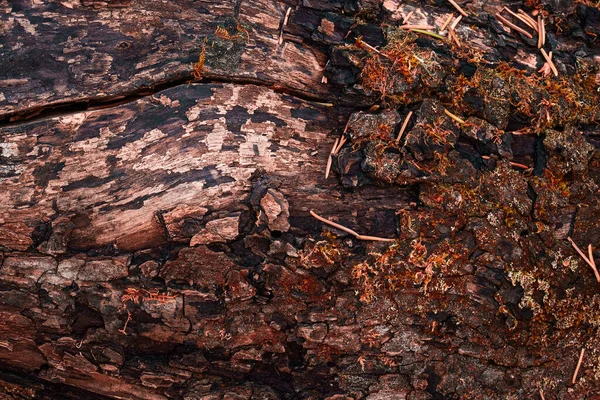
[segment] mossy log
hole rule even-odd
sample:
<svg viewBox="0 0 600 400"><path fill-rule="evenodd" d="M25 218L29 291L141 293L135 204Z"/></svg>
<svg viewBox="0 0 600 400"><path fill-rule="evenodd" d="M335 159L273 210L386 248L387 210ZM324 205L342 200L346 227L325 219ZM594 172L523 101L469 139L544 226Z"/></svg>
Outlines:
<svg viewBox="0 0 600 400"><path fill-rule="evenodd" d="M579 246L591 262L600 259L600 112L598 108L600 10L591 1L459 2L468 15L454 29L460 43L398 28L410 16L410 24L440 27L456 9L448 2L273 0L203 1L65 0L52 2L0 1L0 376L2 398L243 399L420 399L593 398L600 386L599 282L568 239ZM504 7L542 16L557 78L538 48L537 32L532 39L506 27L495 17ZM312 217L310 211L349 229L341 230ZM581 350L586 348L577 377L573 377Z"/></svg>

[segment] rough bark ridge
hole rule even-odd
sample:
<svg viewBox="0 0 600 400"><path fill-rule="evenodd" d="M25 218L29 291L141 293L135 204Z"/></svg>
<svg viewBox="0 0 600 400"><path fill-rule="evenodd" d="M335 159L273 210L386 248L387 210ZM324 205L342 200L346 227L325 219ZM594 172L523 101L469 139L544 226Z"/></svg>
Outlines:
<svg viewBox="0 0 600 400"><path fill-rule="evenodd" d="M600 12L590 1L460 2L469 15L455 28L462 46L396 29L412 10L410 23L440 26L455 9L447 2L351 1L202 1L67 0L54 2L0 1L0 363L0 392L7 398L245 399L286 398L372 399L529 398L594 398L600 378L598 285L591 270L570 246L567 236L599 258L600 116L598 100ZM535 77L544 60L534 40L507 30L493 16L503 8L541 11L559 77ZM393 243L363 241L311 218L310 210L366 235L399 239ZM332 178L323 177L334 140L343 132L346 142L332 158ZM570 382L581 348L587 349L575 385ZM399 130L409 111L413 113L405 132Z"/></svg>

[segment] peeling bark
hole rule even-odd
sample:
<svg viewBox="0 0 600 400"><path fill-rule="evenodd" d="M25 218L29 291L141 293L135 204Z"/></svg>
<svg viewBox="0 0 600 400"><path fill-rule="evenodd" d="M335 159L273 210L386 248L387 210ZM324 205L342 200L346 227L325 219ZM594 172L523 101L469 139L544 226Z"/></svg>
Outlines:
<svg viewBox="0 0 600 400"><path fill-rule="evenodd" d="M510 32L492 16L506 5L513 9L527 5L495 1L460 3L469 14L456 30L469 51L423 36L413 40L419 55L429 54L437 64L416 63L410 80L399 71L388 94L366 85L364 65L394 39L386 25L397 26L412 10L411 24L441 25L455 9L449 4L394 1L204 1L66 0L55 2L0 1L0 141L0 392L8 398L247 399L348 399L535 398L543 388L547 398L593 398L599 386L598 322L595 313L600 301L594 276L565 239L570 236L598 258L600 164L599 111L585 103L550 102L549 88L533 88L529 97L539 97L529 116L523 116L514 92L518 71L461 92L475 74L495 73L505 61L530 73L543 65L536 41ZM597 8L564 1L542 2L554 61L562 76L584 80L579 64L600 62L593 38L600 20ZM363 240L313 219L310 210L363 235L398 239L394 243ZM332 177L323 177L332 146L346 126L346 142L332 158ZM466 101L463 125L443 111ZM588 349L576 385L570 382L581 347ZM404 133L396 137L409 110L413 113ZM194 66L204 54L204 67Z"/></svg>

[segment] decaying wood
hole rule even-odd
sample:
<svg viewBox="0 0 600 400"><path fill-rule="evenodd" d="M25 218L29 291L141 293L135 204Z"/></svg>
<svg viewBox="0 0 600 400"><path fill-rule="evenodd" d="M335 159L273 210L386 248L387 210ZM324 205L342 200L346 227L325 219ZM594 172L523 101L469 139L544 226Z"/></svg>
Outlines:
<svg viewBox="0 0 600 400"><path fill-rule="evenodd" d="M247 399L354 399L527 398L581 398L597 394L600 362L597 281L567 240L592 244L580 256L594 268L600 234L598 222L600 175L600 114L592 109L561 124L567 112L562 100L550 101L547 92L567 85L583 62L600 62L592 37L599 29L597 8L566 2L539 1L548 56L534 38L509 35L493 17L504 9L531 29L531 5L496 1L448 2L277 0L199 1L65 0L53 2L0 1L0 358L0 398ZM392 87L391 97L366 87L364 67L372 59L390 63L399 75L425 68ZM386 46L409 17L411 26L432 29L411 40L418 52L396 60ZM523 75L535 84L552 83L524 99L510 90ZM461 15L448 30L460 48L438 39L458 9ZM540 99L527 117L513 111L537 95ZM476 78L483 80L496 71L489 87L468 87ZM563 98L575 104L576 94L565 90ZM545 60L541 71L559 76L534 77ZM466 98L473 109L458 108ZM407 60L407 72L397 64Z"/></svg>
<svg viewBox="0 0 600 400"><path fill-rule="evenodd" d="M288 6L274 1L187 1L170 4L160 1L126 1L118 4L114 2L66 1L57 3L37 2L21 7L19 3L4 3L1 21L0 57L9 67L0 72L0 117L65 103L116 100L120 97L172 82L184 82L192 78L192 64L196 62L205 39L212 43L207 49L205 78L234 80L280 86L313 97L327 97L327 88L320 84L327 55L322 50L291 41L277 42ZM219 27L226 27L239 38L230 41L214 34ZM240 33L235 24L240 23Z"/></svg>
<svg viewBox="0 0 600 400"><path fill-rule="evenodd" d="M0 211L3 223L0 227L0 244L10 250L26 250L34 244L32 237L41 224L69 225L70 246L83 249L111 246L122 251L134 251L162 244L168 239L187 243L197 231L193 229L180 227L187 218L201 221L248 210L242 204L250 195L253 175L264 174L269 180L269 186L278 189L291 204L292 212L308 214L308 210L331 207L334 214L363 219L369 216L353 216L351 212L356 195L340 193L333 184L325 184L322 175L331 140L328 108L306 102L291 101L267 88L248 85L229 85L191 84L110 109L84 112L6 128L3 132L4 155L10 166L4 175ZM402 194L398 201L385 200L383 196L372 200L373 212L392 212L402 206ZM54 221L57 215L66 216L66 221Z"/></svg>

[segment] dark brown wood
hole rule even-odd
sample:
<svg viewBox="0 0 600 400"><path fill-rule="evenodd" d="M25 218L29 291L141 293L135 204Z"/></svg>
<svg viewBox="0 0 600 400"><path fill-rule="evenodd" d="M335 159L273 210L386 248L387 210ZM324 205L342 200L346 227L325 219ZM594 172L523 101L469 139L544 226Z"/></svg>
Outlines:
<svg viewBox="0 0 600 400"><path fill-rule="evenodd" d="M406 189L369 190L369 208L375 210L360 216L352 214L353 203L361 200L359 194L338 192L334 179L324 181L325 158L331 146L330 132L336 117L328 108L305 101L289 100L267 88L250 85L220 84L190 84L114 108L78 113L10 127L3 130L3 157L15 170L6 172L3 182L1 245L10 250L27 250L33 243L34 232L42 224L52 225L52 232L49 254L63 254L67 248L56 235L70 236L69 247L84 249L112 246L122 251L134 251L162 244L168 239L187 244L198 233L196 229L181 227L187 218L206 222L246 211L254 180L268 179L268 185L288 203L293 215L306 217L310 209L323 210L329 215L346 216L347 220L371 228L368 221L378 213L393 212L407 202Z"/></svg>
<svg viewBox="0 0 600 400"><path fill-rule="evenodd" d="M496 1L458 2L468 14L456 28L464 49L424 35L414 40L417 71L409 82L398 69L394 99L370 90L361 69L393 38L384 34L385 25L397 26L412 10L411 24L440 26L455 9L444 2L273 0L201 1L67 0L0 2L0 398L178 399L479 399L536 398L542 388L546 399L593 398L599 387L598 282L567 240L567 236L599 257L600 115L581 88L598 70L580 68L600 61L593 39L600 18L597 7L563 1L541 1L550 47L563 84L576 88L572 99L551 97L560 90L537 81L526 97L538 99L529 116L523 116L514 89L523 75L533 74L544 64L535 38L531 41L506 30L492 17L506 6L531 12L530 5ZM362 240L311 218L311 211L364 235L398 239L392 243ZM346 143L332 158L332 174L324 179L331 148L346 128ZM582 347L587 348L576 385L570 381ZM470 87L477 73L497 74L477 88ZM405 133L396 138L407 112L413 112ZM465 124L451 118L443 109L461 114Z"/></svg>
<svg viewBox="0 0 600 400"><path fill-rule="evenodd" d="M144 93L157 87L191 80L193 64L197 62L202 47L208 39L205 78L258 83L276 86L317 98L328 98L328 88L320 83L327 57L323 50L292 41L278 42L288 4L265 0L253 2L219 1L188 1L165 3L161 1L89 2L72 1L27 3L23 2L6 3L2 17L3 32L0 53L6 67L0 75L0 117L38 111L44 107L93 102L116 101L124 96ZM228 41L214 34L218 27L226 27L236 39Z"/></svg>

